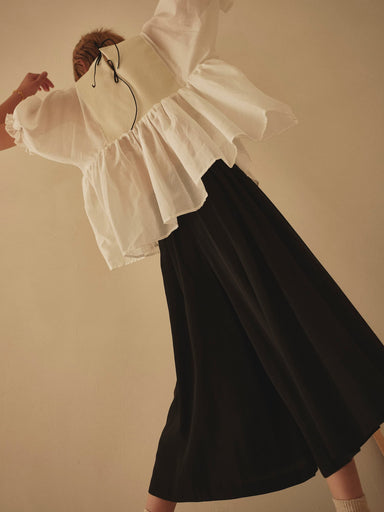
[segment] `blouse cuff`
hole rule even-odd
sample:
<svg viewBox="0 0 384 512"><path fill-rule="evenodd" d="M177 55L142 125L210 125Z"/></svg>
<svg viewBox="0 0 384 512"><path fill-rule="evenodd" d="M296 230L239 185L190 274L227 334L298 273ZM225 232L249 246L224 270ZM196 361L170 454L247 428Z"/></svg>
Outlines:
<svg viewBox="0 0 384 512"><path fill-rule="evenodd" d="M23 131L22 127L15 116L11 113L7 113L5 119L5 128L8 134L15 139L15 144L22 148L31 155L35 154L26 146L23 137Z"/></svg>

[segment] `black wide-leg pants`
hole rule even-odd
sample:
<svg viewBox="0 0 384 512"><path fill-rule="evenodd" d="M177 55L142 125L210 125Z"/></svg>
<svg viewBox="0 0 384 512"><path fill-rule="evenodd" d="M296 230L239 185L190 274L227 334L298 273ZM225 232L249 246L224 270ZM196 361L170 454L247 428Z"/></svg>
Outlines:
<svg viewBox="0 0 384 512"><path fill-rule="evenodd" d="M178 217L179 227L159 243L161 267L169 313L177 378L174 395L158 445L149 492L163 499L179 502L205 501L231 499L277 491L303 482L314 476L318 469L327 477L348 463L384 421L384 346L347 297L288 222L254 181L237 166L231 168L218 159L201 178L209 195L201 209Z"/></svg>

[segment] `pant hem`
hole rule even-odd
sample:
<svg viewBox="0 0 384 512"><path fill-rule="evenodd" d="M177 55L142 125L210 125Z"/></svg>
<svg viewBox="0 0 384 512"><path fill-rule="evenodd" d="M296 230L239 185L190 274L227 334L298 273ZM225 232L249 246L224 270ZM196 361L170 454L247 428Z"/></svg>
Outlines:
<svg viewBox="0 0 384 512"><path fill-rule="evenodd" d="M316 475L319 467L313 465L308 468L298 470L285 475L279 475L260 484L260 481L253 482L237 490L228 491L228 489L223 489L223 492L218 492L214 494L203 493L199 495L189 495L167 494L157 489L151 485L148 490L150 494L162 499L179 503L186 502L218 501L235 499L274 492L303 483Z"/></svg>

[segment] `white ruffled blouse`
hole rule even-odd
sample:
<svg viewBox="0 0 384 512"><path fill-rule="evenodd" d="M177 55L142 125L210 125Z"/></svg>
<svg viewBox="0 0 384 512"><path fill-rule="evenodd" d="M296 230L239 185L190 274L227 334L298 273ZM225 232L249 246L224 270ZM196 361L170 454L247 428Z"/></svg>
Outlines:
<svg viewBox="0 0 384 512"><path fill-rule="evenodd" d="M84 207L95 236L96 242L110 270L138 261L145 257L159 252L158 240L165 238L178 227L177 216L199 209L208 195L201 178L216 160L221 159L231 168L236 163L255 183L251 159L238 137L244 136L256 141L262 141L296 124L298 120L289 106L263 93L237 68L218 58L215 49L219 12L230 10L234 0L160 0L152 17L143 25L140 33L117 44L100 48L102 58L96 59L87 72L69 89L53 90L41 97L34 95L19 103L12 114L6 114L5 127L16 143L28 152L54 161L75 165L81 169Z"/></svg>

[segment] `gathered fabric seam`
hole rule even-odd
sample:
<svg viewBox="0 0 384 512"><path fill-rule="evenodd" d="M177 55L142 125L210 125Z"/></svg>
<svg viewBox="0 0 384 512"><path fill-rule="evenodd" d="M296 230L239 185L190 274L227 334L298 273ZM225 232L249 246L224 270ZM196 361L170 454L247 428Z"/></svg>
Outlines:
<svg viewBox="0 0 384 512"><path fill-rule="evenodd" d="M109 148L125 137L134 137L136 141L140 139L137 135L137 126L147 120L150 116L154 114L157 109L161 108L163 99L171 98L178 94L181 89L194 87L193 86L189 79L177 90L164 98L163 98L152 106L135 124L132 130L128 130L122 133L121 135L97 150L84 166L83 171L86 172L89 168L93 166L98 157ZM190 77L194 74L199 72L202 65L205 64L205 60L198 64L190 75ZM79 98L80 102L81 102L80 96Z"/></svg>

